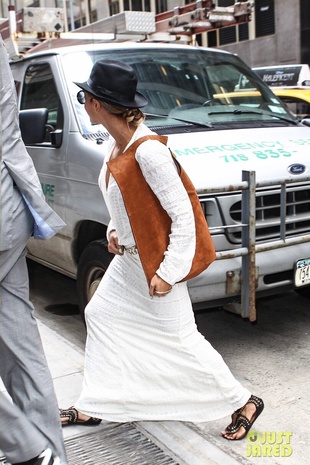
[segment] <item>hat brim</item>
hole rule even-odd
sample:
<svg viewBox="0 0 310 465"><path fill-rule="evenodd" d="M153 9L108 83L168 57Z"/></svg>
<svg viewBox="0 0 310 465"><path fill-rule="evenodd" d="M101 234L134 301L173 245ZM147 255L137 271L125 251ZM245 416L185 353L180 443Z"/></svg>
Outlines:
<svg viewBox="0 0 310 465"><path fill-rule="evenodd" d="M75 84L83 90L87 92L101 100L108 103L127 108L140 108L144 107L148 104L148 100L139 92L136 91L135 97L134 100L128 101L127 102L123 100L122 102L121 102L106 95L104 93L100 94L96 93L95 91L91 89L87 83L87 82L82 83L74 82L74 84Z"/></svg>

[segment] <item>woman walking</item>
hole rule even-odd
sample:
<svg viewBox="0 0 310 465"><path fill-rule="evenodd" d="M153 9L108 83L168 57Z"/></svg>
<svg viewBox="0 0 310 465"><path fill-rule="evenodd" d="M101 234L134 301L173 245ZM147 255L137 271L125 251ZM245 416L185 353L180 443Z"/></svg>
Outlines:
<svg viewBox="0 0 310 465"><path fill-rule="evenodd" d="M96 62L87 82L76 84L82 89L78 94L78 101L83 104L93 124L102 124L110 133L109 147L99 178L99 185L110 213L111 220L107 230L108 248L115 256L86 309L87 337L83 386L81 394L74 407L61 410L62 425L77 423L88 425L98 424L101 420L124 422L147 420L174 420L199 422L218 419L232 414L231 424L221 433L225 439L243 439L263 409L263 401L249 392L235 379L220 355L197 330L186 282L180 282L189 272L195 252L195 225L193 212L188 195L181 181L168 148L158 140L145 140L136 147L135 157L143 176L171 220L171 231L167 241L168 245L161 263L148 284L122 194L122 186L118 184L112 173L113 160L126 156L131 145L141 138L155 135L143 122L144 116L141 110L148 102L137 90L137 78L132 67L122 62L106 60ZM148 226L152 219L152 212L140 197L135 208L145 219L145 247L148 246L147 236ZM134 197L140 189L134 182L130 172L124 172ZM151 261L152 253L151 247L149 251Z"/></svg>

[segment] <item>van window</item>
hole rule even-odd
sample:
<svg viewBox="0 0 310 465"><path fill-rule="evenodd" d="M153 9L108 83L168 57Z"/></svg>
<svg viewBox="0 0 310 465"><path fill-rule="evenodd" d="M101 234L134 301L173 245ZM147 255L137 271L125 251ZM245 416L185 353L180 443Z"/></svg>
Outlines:
<svg viewBox="0 0 310 465"><path fill-rule="evenodd" d="M38 64L29 66L26 72L23 87L21 101L21 109L48 108L48 117L46 134L44 142L50 142L50 132L59 129L63 129L63 111L50 65L47 63Z"/></svg>
<svg viewBox="0 0 310 465"><path fill-rule="evenodd" d="M292 116L269 88L263 84L254 72L248 69L238 57L224 53L215 53L206 49L193 50L189 53L183 49L158 49L152 48L105 50L89 52L73 52L63 57L64 71L80 123L81 131L88 125L89 119L84 109L77 103L76 94L79 88L72 83L85 81L89 76L93 63L99 59L116 59L129 63L135 70L138 77L138 90L147 97L149 104L143 109L147 116L146 122L149 127L166 132L190 127L191 131L204 127L215 128L244 127L245 122L251 127L262 127L267 121L277 125L283 125L286 119L292 120ZM247 84L241 88L240 83L242 79ZM92 131L99 131L98 127Z"/></svg>

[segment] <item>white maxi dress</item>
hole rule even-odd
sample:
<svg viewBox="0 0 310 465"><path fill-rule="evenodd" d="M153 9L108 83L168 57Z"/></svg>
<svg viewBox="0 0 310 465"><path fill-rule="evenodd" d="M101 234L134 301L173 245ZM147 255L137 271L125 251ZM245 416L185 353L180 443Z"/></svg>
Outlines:
<svg viewBox="0 0 310 465"><path fill-rule="evenodd" d="M245 404L251 395L233 376L221 356L197 330L186 283L178 283L190 270L195 244L194 220L187 194L177 174L170 154L166 147L157 141L148 140L139 146L136 153L136 158L147 181L172 219L172 230L168 250L157 274L174 287L165 297L150 297L147 283L139 257L125 252L123 256L114 257L97 290L86 309L87 335L83 386L81 394L74 406L80 411L91 416L114 422L125 422L147 420L174 420L199 422L218 419L228 415ZM108 230L116 229L120 244L129 247L135 244L120 191L111 174L106 188L106 160L99 176L99 184L110 212L111 220ZM129 145L140 137L152 133L143 123L137 129ZM145 211L145 221L152 221L152 212ZM109 149L108 160L115 142L112 138Z"/></svg>

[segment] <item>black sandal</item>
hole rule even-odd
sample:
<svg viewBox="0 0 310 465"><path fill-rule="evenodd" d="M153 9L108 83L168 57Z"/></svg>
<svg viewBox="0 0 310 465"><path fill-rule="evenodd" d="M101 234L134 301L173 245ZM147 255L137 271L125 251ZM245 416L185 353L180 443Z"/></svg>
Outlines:
<svg viewBox="0 0 310 465"><path fill-rule="evenodd" d="M245 432L240 438L232 439L228 438L223 434L223 438L230 440L240 440L244 438L250 430L257 419L264 409L264 405L263 400L253 395L252 394L250 398L247 402L243 407L235 411L232 416L232 421L225 430L225 434L233 434L239 431L242 426L245 430ZM250 403L255 404L256 410L252 417L251 421L246 417L242 413L244 407ZM234 415L238 416L234 419L233 417Z"/></svg>
<svg viewBox="0 0 310 465"><path fill-rule="evenodd" d="M231 420L232 420L230 424L225 428L225 432L229 433L233 433L236 425L236 423L242 411L243 407L242 407L238 409L231 415Z"/></svg>
<svg viewBox="0 0 310 465"><path fill-rule="evenodd" d="M65 409L59 409L60 414L60 418L67 418L67 421L64 423L62 423L62 426L65 426L73 424L78 424L86 426L95 426L101 423L102 420L97 418L91 417L87 420L80 420L79 417L79 413L77 409L73 406L69 407L71 408Z"/></svg>

